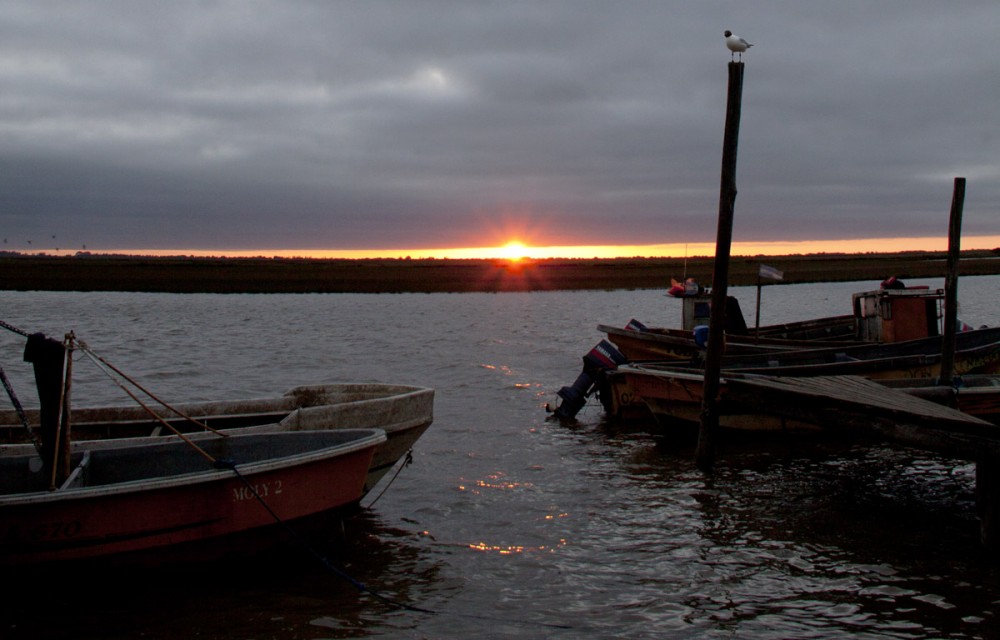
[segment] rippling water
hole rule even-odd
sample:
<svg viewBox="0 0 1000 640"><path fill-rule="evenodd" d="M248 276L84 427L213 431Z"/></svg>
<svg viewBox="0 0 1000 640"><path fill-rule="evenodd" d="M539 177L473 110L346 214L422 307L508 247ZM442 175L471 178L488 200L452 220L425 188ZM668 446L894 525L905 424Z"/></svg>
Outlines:
<svg viewBox="0 0 1000 640"><path fill-rule="evenodd" d="M413 462L380 499L332 533L326 551L340 568L386 598L434 613L405 609L358 592L353 585L296 555L178 573L156 571L120 577L104 588L89 574L32 592L21 582L4 605L0 637L147 638L545 637L660 638L997 637L1000 573L980 548L973 509L974 465L917 451L826 445L729 444L710 477L695 469L691 447L662 440L654 428L608 424L592 401L571 426L548 420L543 406L581 370L581 357L600 339L596 323L625 324L632 316L650 325L679 325L680 305L656 290L490 294L312 295L169 295L165 294L0 292L0 319L24 329L60 336L71 329L101 355L167 400L182 401L270 395L302 383L373 380L435 387L435 423L416 445ZM762 324L850 312L850 294L877 282L767 287L763 293ZM998 277L969 277L960 281L960 317L971 324L999 325ZM76 404L124 403L120 391L82 360L75 367ZM21 337L0 330L0 363L29 402L30 373L21 361ZM755 288L736 288L749 323L754 319Z"/></svg>

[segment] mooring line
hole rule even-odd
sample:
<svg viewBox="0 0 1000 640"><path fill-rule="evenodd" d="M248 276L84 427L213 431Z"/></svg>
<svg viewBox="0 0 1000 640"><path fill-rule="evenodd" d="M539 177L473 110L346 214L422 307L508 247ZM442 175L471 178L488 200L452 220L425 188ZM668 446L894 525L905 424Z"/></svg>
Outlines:
<svg viewBox="0 0 1000 640"><path fill-rule="evenodd" d="M24 337L30 337L30 334L26 331L16 327L0 319L0 327L7 329L12 332L22 335Z"/></svg>
<svg viewBox="0 0 1000 640"><path fill-rule="evenodd" d="M110 378L146 411L154 418L176 434L181 435L178 431L168 423L158 414L140 400L116 378L108 372L108 368L140 391L166 409L189 422L205 430L210 431L222 437L228 437L228 435L188 415L174 407L164 401L98 354L83 341L79 341L80 349L94 362L96 366Z"/></svg>
<svg viewBox="0 0 1000 640"><path fill-rule="evenodd" d="M294 541L318 561L324 567L353 586L360 592L368 594L388 605L408 611L433 615L446 615L442 612L413 605L388 597L362 583L329 561L329 559L322 555L279 516L273 510L237 468L236 463L231 460L215 459L214 466L219 469L230 469L246 487L251 494ZM574 627L567 625L520 620L511 620L473 614L453 613L447 615L497 623L538 626L555 629L570 629Z"/></svg>
<svg viewBox="0 0 1000 640"><path fill-rule="evenodd" d="M26 430L37 452L41 454L43 449L41 441L32 428L29 420L24 409L2 367L0 367L0 381L5 389L13 405L18 416Z"/></svg>
<svg viewBox="0 0 1000 640"><path fill-rule="evenodd" d="M216 459L214 464L217 469L230 469L246 487L251 494L296 543L308 552L324 566L349 583L358 590L369 594L388 604L416 612L435 614L435 611L425 609L394 600L371 589L331 563L328 559L319 553L273 510L242 473L238 470L235 461Z"/></svg>
<svg viewBox="0 0 1000 640"><path fill-rule="evenodd" d="M390 488L404 468L413 462L412 449L408 450L404 459L403 463L398 466L395 473L385 485L375 499L367 505L367 508L371 508L386 492Z"/></svg>

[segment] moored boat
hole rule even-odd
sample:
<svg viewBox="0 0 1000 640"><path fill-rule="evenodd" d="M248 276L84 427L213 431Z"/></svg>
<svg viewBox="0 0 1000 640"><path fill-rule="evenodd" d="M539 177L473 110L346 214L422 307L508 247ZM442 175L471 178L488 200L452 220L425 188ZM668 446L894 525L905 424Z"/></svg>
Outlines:
<svg viewBox="0 0 1000 640"><path fill-rule="evenodd" d="M764 327L748 332L735 299L727 303L725 351L721 365L724 371L789 376L855 375L873 378L933 378L939 374L943 339L941 313L944 290L921 287L906 288L892 278L881 289L853 294L851 315ZM626 362L699 370L702 365L707 340L709 301L700 294L684 298L684 329L650 329L634 319L622 330L599 324L599 328L609 339L602 342L604 349L617 355L612 362L590 362L584 358L584 372L591 383L584 394L578 384L561 389L557 394L564 401L553 410L559 418L572 418L583 404L581 398L597 394L608 414L621 419L644 413L639 392L628 388L624 378L614 376L615 368ZM954 375L996 373L1000 368L1000 328L973 329L960 323L961 330L956 337ZM851 326L849 340L842 332Z"/></svg>
<svg viewBox="0 0 1000 640"><path fill-rule="evenodd" d="M870 378L933 378L939 376L942 353L942 337L935 336L890 343L858 345L743 355L727 355L722 357L722 369L731 372L765 373L769 375L798 376L839 375L859 375ZM954 375L996 373L1000 368L1000 326L960 332L955 335ZM692 363L684 366L699 368L701 363Z"/></svg>
<svg viewBox="0 0 1000 640"><path fill-rule="evenodd" d="M948 430L966 438L966 444L984 436L989 438L988 445L997 449L998 427L983 419L858 376L783 377L758 374L723 372L718 399L719 425L728 429L744 431L777 431L861 428L873 432L916 427L933 430ZM653 417L664 427L680 428L696 425L701 421L704 397L704 377L701 373L666 367L652 367L641 365L623 365L612 377L626 382L628 387L646 406Z"/></svg>
<svg viewBox="0 0 1000 640"><path fill-rule="evenodd" d="M325 431L376 427L388 434L374 454L364 488L366 494L408 452L433 421L433 389L408 385L373 383L335 383L295 387L279 397L178 404L168 404L100 356L71 333L61 342L39 333L31 334L0 320L0 326L26 337L24 359L33 365L38 396L38 409L23 409L1 368L0 376L15 408L0 412L0 456L20 455L39 448L46 464L58 469L59 477L68 474L68 458L74 451L107 449L166 438L194 439L215 434L243 434L289 431ZM73 353L86 355L135 402L129 406L101 407L70 407Z"/></svg>
<svg viewBox="0 0 1000 640"><path fill-rule="evenodd" d="M915 379L923 382L913 384L914 388L926 386L940 375L941 355L941 338L924 338L899 343L818 349L738 356L723 356L722 361L722 375L752 374L789 377L859 376L874 380ZM645 415L646 394L672 397L679 393L678 402L690 402L690 386L705 376L700 363L651 361L631 363L603 373L598 390L607 413L613 417L627 419ZM988 376L1000 370L1000 328L989 328L957 333L953 372L957 376L979 375ZM637 373L641 372L655 375L640 382ZM669 388L661 392L653 389L654 385L663 385ZM676 410L688 415L690 409L682 407ZM980 403L989 401L981 396Z"/></svg>
<svg viewBox="0 0 1000 640"><path fill-rule="evenodd" d="M631 361L659 360L674 360L683 361L698 357L704 353L704 345L693 332L685 329L636 327L637 323L633 320L624 329L601 323L596 327ZM866 344L860 341L846 338L837 333L837 339L761 337L754 335L735 335L727 334L726 353L743 355L835 346L849 346ZM850 322L853 328L853 316L845 316L838 318L830 318L831 322Z"/></svg>
<svg viewBox="0 0 1000 640"><path fill-rule="evenodd" d="M72 414L72 451L93 450L120 446L122 438L137 443L145 439L177 439L176 433L212 435L207 427L226 433L257 433L273 431L301 431L376 428L384 430L388 438L375 451L365 485L366 493L406 454L433 422L434 389L416 386L378 383L333 383L292 388L279 397L174 404L170 410L159 409L155 415L142 406L74 407ZM0 443L0 456L24 454L31 449L20 416L13 410L0 411ZM41 421L41 410L29 409L24 412L30 426L38 426Z"/></svg>
<svg viewBox="0 0 1000 640"><path fill-rule="evenodd" d="M943 290L921 287L901 288L884 288L852 294L852 314L747 328L737 299L729 298L726 310L726 354L744 355L829 347L900 342L926 337L940 336ZM631 361L663 359L688 360L704 353L711 298L702 294L682 298L682 328L649 327L634 319L622 328L600 323L597 328Z"/></svg>
<svg viewBox="0 0 1000 640"><path fill-rule="evenodd" d="M287 534L281 525L321 516L359 502L375 448L386 439L379 429L354 430L245 434L200 441L195 448L188 442L148 440L104 449L79 451L72 455L72 473L54 490L34 454L1 456L0 466L0 565L26 565L92 559L127 558L164 549L177 555L205 544L220 544L244 534L263 534L270 538Z"/></svg>

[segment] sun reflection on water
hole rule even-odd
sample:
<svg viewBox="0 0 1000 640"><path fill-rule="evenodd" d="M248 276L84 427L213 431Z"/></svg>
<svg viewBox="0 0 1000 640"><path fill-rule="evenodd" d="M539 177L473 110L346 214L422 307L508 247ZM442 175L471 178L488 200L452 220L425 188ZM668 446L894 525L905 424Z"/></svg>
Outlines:
<svg viewBox="0 0 1000 640"><path fill-rule="evenodd" d="M498 371L505 375L512 375L514 370L508 365L496 365L483 363L479 366L484 369Z"/></svg>
<svg viewBox="0 0 1000 640"><path fill-rule="evenodd" d="M513 490L525 488L531 488L535 485L529 482L523 482L511 480L506 480L506 474L502 472L498 472L489 475L485 478L472 481L468 483L462 483L457 486L460 491L469 491L476 495L482 495L480 489Z"/></svg>
<svg viewBox="0 0 1000 640"><path fill-rule="evenodd" d="M488 475L484 478L462 483L458 485L459 491L467 491L474 495L481 495L488 490L508 491L534 488L534 483L510 480L504 472L497 472ZM565 538L560 538L557 544L551 545L510 545L494 544L484 541L469 543L465 546L474 551L503 555L515 555L530 552L550 552L566 546L567 542ZM547 522L569 517L569 512L547 513L541 519Z"/></svg>
<svg viewBox="0 0 1000 640"><path fill-rule="evenodd" d="M535 546L513 545L494 545L483 541L469 544L468 548L472 550L487 553L494 553L500 555L513 555L534 552L552 552L561 548L565 547L567 543L566 539L560 539L558 543L554 545L541 545Z"/></svg>

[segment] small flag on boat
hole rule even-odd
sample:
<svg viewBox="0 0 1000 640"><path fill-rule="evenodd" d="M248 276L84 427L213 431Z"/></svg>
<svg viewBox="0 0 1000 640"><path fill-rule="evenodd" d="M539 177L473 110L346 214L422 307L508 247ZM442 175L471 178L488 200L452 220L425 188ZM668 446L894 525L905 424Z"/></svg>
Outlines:
<svg viewBox="0 0 1000 640"><path fill-rule="evenodd" d="M641 322L633 318L632 318L626 326L625 329L630 331L643 332L648 330L647 326Z"/></svg>
<svg viewBox="0 0 1000 640"><path fill-rule="evenodd" d="M777 280L783 280L783 272L771 266L760 264L759 267L759 277Z"/></svg>

